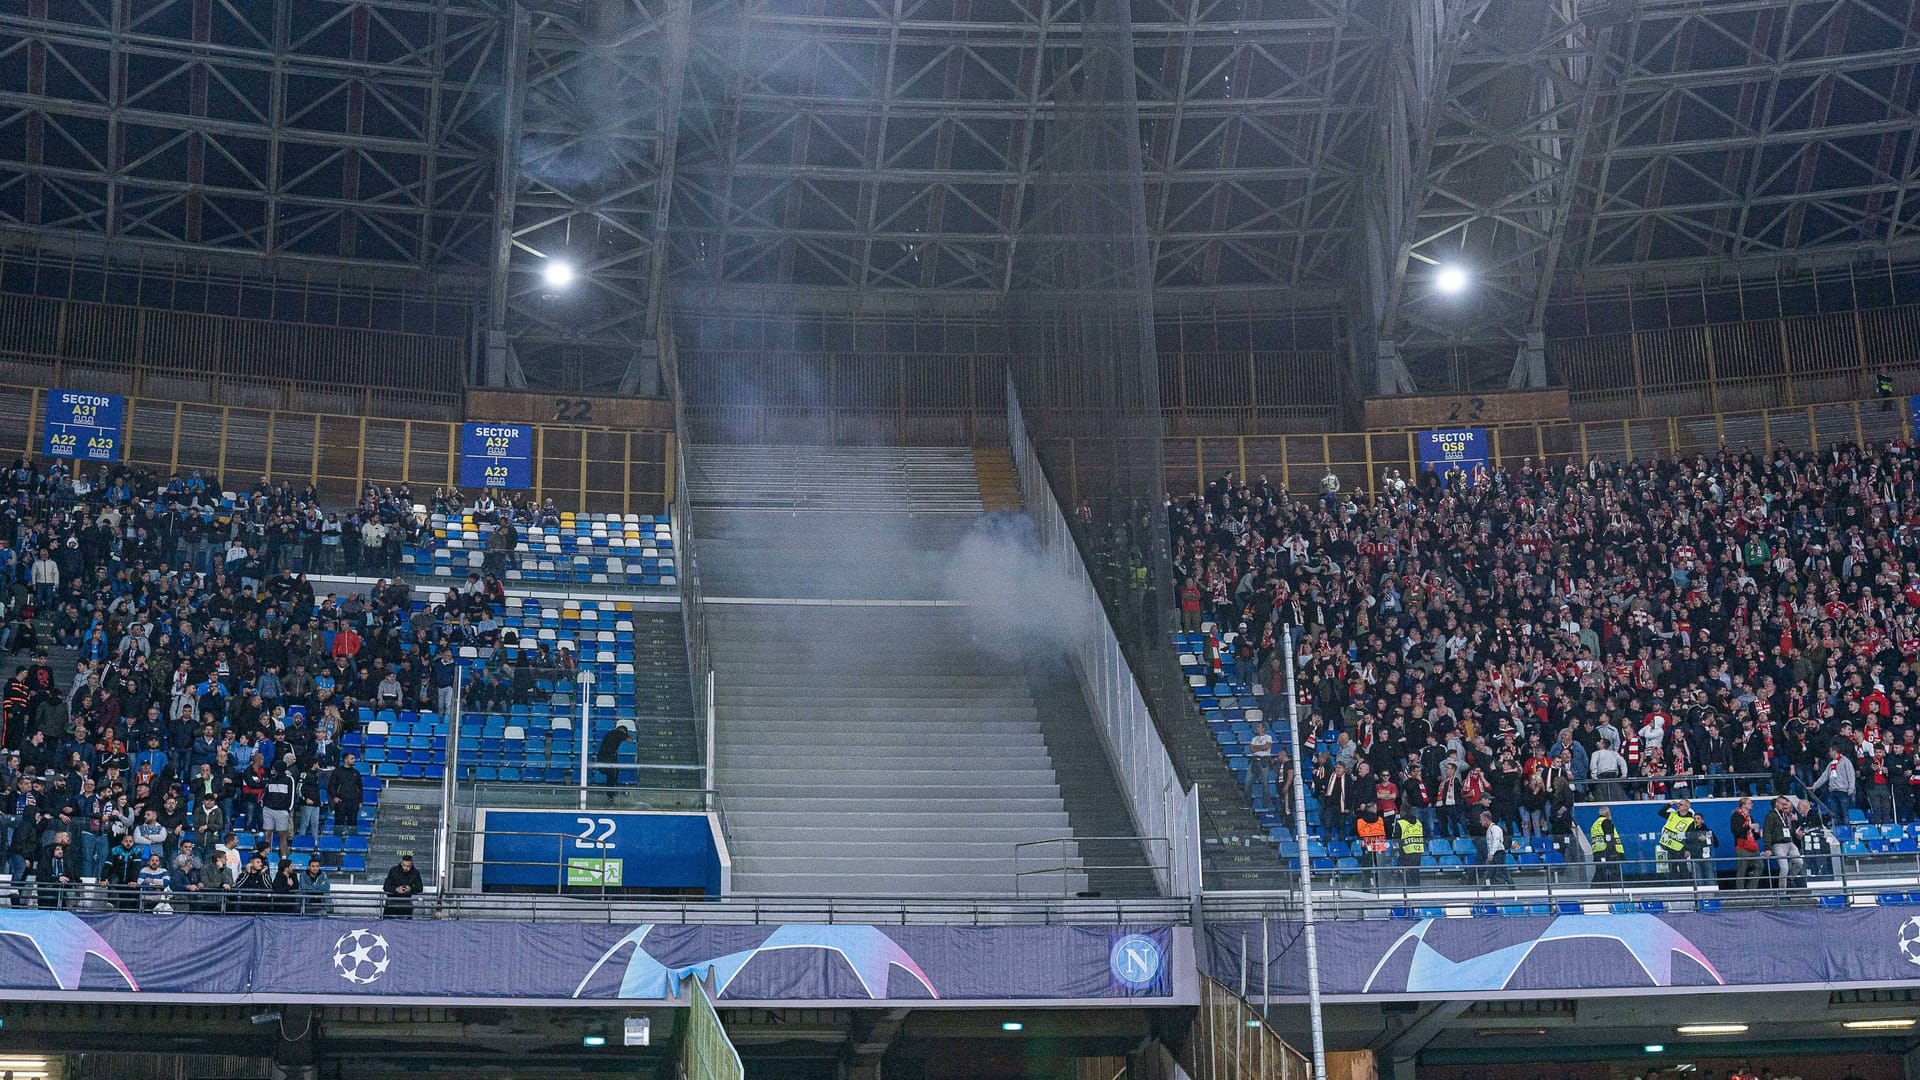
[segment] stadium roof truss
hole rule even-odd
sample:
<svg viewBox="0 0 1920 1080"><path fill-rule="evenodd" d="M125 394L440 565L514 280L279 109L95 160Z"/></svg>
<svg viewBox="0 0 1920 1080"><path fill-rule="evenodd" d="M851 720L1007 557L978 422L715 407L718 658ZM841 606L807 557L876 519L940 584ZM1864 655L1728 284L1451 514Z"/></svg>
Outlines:
<svg viewBox="0 0 1920 1080"><path fill-rule="evenodd" d="M351 280L370 269L466 283L529 368L556 352L617 375L655 330L665 286L718 303L851 311L902 305L990 310L1017 281L1013 249L1035 219L1033 183L1064 86L1076 77L1084 0L19 0L0 13L0 241L261 258ZM1145 220L1157 305L1176 310L1346 308L1386 391L1408 388L1433 356L1469 353L1527 385L1543 376L1537 341L1548 295L1910 253L1920 224L1916 171L1920 0L1131 0ZM1435 295L1433 268L1457 260L1474 275L1464 299ZM577 265L578 290L557 298L540 273L557 256Z"/></svg>

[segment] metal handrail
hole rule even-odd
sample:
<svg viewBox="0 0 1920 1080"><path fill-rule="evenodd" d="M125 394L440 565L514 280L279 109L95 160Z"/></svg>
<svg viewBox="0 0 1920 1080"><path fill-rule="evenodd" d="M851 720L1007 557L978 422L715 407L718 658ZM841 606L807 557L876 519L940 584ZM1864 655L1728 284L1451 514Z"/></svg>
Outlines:
<svg viewBox="0 0 1920 1080"><path fill-rule="evenodd" d="M1068 888L1073 874L1093 870L1125 870L1167 873L1171 871L1173 845L1170 838L1162 836L1062 836L1014 843L1014 864L1015 896L1024 896L1021 887L1028 878L1054 874L1060 875L1062 897L1069 895ZM1071 857L1065 845L1085 842L1126 842L1139 844L1146 857L1137 863L1097 864L1068 862ZM1029 870L1020 869L1024 850L1049 845L1060 845L1060 863ZM1157 862L1147 853L1154 844L1164 845L1166 856Z"/></svg>
<svg viewBox="0 0 1920 1080"><path fill-rule="evenodd" d="M1188 902L1179 899L1035 898L990 897L964 898L779 896L725 897L618 897L560 896L549 893L484 893L462 890L437 895L430 890L412 900L413 917L466 920L619 924L623 923L772 925L786 923L877 925L1076 925L1187 924ZM152 911L153 903L165 896L178 914L191 899L207 902L194 910L208 913L323 915L345 918L379 917L387 899L378 884L335 885L324 897L262 893L228 894L225 905L208 893L158 893L133 886L80 883L43 885L30 881L8 885L0 878L0 896L10 891L18 904L44 900L41 907L81 912Z"/></svg>
<svg viewBox="0 0 1920 1080"><path fill-rule="evenodd" d="M1806 884L1782 887L1772 882L1779 858L1766 850L1755 854L1762 864L1761 887L1741 888L1722 884L1718 871L1738 867L1738 856L1668 859L1665 866L1688 868L1685 876L1645 874L1644 868L1660 865L1654 858L1611 863L1624 871L1621 882L1593 882L1587 877L1600 862L1572 862L1544 868L1505 864L1502 870L1519 871L1512 884L1491 885L1471 878L1493 868L1477 863L1437 871L1431 867L1421 868L1422 884L1412 886L1405 877L1406 868L1384 865L1359 871L1362 882L1370 874L1372 882L1316 889L1316 918L1360 919L1402 916L1412 911L1438 909L1446 916L1472 915L1475 909L1508 905L1545 905L1578 904L1583 912L1597 906L1610 911L1615 904L1712 902L1724 907L1802 906L1821 897L1840 897L1848 903L1878 903L1883 895L1895 892L1905 898L1920 882L1920 853L1847 855L1836 849L1823 853L1801 853ZM1208 916L1238 917L1299 914L1300 898L1291 890L1208 892L1203 903ZM1701 866L1708 872L1704 881L1693 870Z"/></svg>

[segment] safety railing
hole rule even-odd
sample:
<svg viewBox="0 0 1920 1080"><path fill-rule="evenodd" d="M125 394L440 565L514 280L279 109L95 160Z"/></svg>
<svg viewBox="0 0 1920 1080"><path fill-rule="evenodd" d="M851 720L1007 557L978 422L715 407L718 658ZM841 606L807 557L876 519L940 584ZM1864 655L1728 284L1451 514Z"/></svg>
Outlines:
<svg viewBox="0 0 1920 1080"><path fill-rule="evenodd" d="M1648 801L1647 790L1659 786L1658 800L1749 796L1770 798L1783 781L1792 792L1801 793L1802 785L1791 773L1751 772L1708 772L1658 776L1629 776L1572 780L1568 782L1578 802L1619 802Z"/></svg>
<svg viewBox="0 0 1920 1080"><path fill-rule="evenodd" d="M873 925L1068 925L1113 926L1152 924L1187 925L1192 908L1187 900L1166 898L860 897L800 896L621 896L589 892L581 894L479 892L465 888L410 898L388 897L380 883L344 884L336 873L326 895L277 894L256 889L217 894L88 882L42 884L0 880L0 897L16 906L83 912L205 913L315 915L362 918L403 916L492 921L760 925L790 923Z"/></svg>
<svg viewBox="0 0 1920 1080"><path fill-rule="evenodd" d="M1160 879L1172 871L1173 843L1169 837L1109 836L1064 836L1016 843L1014 847L1015 895L1020 897L1057 895L1063 898L1075 895L1075 882L1086 884L1089 873L1114 872L1142 873ZM1138 851L1138 857L1129 859L1124 856ZM1086 861L1090 849L1096 861Z"/></svg>
<svg viewBox="0 0 1920 1080"><path fill-rule="evenodd" d="M695 432L687 420L687 386L680 382L681 370L677 343L670 332L660 339L664 372L668 373L676 391L673 395L676 438L673 450L672 515L676 531L678 584L695 713L701 724L702 763L706 768L705 784L710 787L715 784L716 716L714 700L716 677L710 653L708 622L696 538L696 521L690 492L687 447Z"/></svg>
<svg viewBox="0 0 1920 1080"><path fill-rule="evenodd" d="M1069 581L1083 610L1101 614L1083 622L1082 631L1068 647L1097 731L1121 785L1134 825L1144 835L1170 837L1174 843L1168 868L1154 875L1168 895L1196 897L1202 888L1200 800L1198 788L1186 782L1169 754L1125 650L1101 599L1029 434L1011 378L1007 386L1008 431L1023 504L1034 523L1042 551L1059 580Z"/></svg>
<svg viewBox="0 0 1920 1080"><path fill-rule="evenodd" d="M718 792L697 784L702 768L696 765L669 766L637 765L631 771L635 776L669 776L680 782L660 784L593 784L585 786L537 782L485 781L465 783L461 795L461 804L469 809L490 808L558 809L578 808L583 797L591 808L638 811L705 812L719 810Z"/></svg>
<svg viewBox="0 0 1920 1080"><path fill-rule="evenodd" d="M125 462L166 474L201 471L242 487L263 476L274 482L315 485L325 499L352 504L366 483L408 483L422 499L435 488L458 486L460 423L443 419L387 419L366 414L211 404L202 399L170 400L129 395L122 427ZM581 512L657 513L667 505L673 433L664 431L600 429L533 424L533 499L551 498ZM21 420L0 426L0 458L38 455L45 387L0 382L0 415ZM458 414L458 404L436 415Z"/></svg>
<svg viewBox="0 0 1920 1080"><path fill-rule="evenodd" d="M1546 866L1465 862L1456 867L1381 865L1331 873L1315 872L1315 919L1575 914L1657 910L1676 904L1692 910L1828 905L1920 904L1920 853L1847 855L1838 844L1826 840L1795 845L1795 851L1643 858L1613 861L1584 859ZM1297 891L1208 893L1204 906L1207 918L1300 917L1302 908Z"/></svg>
<svg viewBox="0 0 1920 1080"><path fill-rule="evenodd" d="M1545 421L1488 426L1489 467L1514 470L1529 462L1560 469L1570 464L1583 468L1590 460L1617 461L1746 450L1818 450L1842 443L1864 444L1914 436L1905 399L1887 399L1607 421ZM1372 497L1382 492L1389 468L1411 483L1419 469L1417 432L1409 430L1288 435L1236 435L1169 437L1164 442L1169 489L1178 492L1203 490L1207 482L1230 470L1245 480L1265 475L1276 487L1295 494L1316 493L1329 470L1340 480L1341 491ZM1061 460L1074 460L1073 439L1063 439L1055 449ZM1076 486L1066 493L1076 505L1081 494ZM1062 479L1073 483L1073 469Z"/></svg>
<svg viewBox="0 0 1920 1080"><path fill-rule="evenodd" d="M1237 994L1208 975L1200 975L1201 1003L1179 1061L1192 1080L1307 1080L1314 1075L1308 1058L1281 1039L1269 1022L1269 1009L1257 1007L1250 998L1265 988L1250 984L1244 969L1239 978L1240 990Z"/></svg>

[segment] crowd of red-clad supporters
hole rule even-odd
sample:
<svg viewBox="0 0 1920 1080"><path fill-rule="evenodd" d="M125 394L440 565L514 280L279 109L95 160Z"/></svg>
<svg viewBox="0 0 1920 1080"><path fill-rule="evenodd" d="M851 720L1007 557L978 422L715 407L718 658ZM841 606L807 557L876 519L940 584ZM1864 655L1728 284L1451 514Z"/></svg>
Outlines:
<svg viewBox="0 0 1920 1080"><path fill-rule="evenodd" d="M355 833L365 792L350 740L364 707L444 711L451 707L455 647L489 642L500 586L476 577L425 618L415 618L408 588L386 578L365 594L315 594L307 569L387 574L422 527L407 488L367 486L361 503L343 512L323 511L313 490L265 482L231 495L198 473L164 478L119 466L73 472L15 462L0 475L0 655L12 657L0 702L0 861L16 885L13 898L59 898L73 884L97 881L192 903L196 894L312 894L330 887L322 859L287 858L292 837ZM78 652L71 668L56 670L46 650L63 647ZM256 850L238 850L234 836L260 832Z"/></svg>
<svg viewBox="0 0 1920 1080"><path fill-rule="evenodd" d="M1304 500L1279 492L1267 477L1220 476L1200 496L1167 503L1179 616L1189 632L1209 622L1236 636L1220 658L1223 675L1282 692L1278 642L1297 631L1301 715L1311 758L1307 776L1324 835L1343 838L1366 807L1419 817L1430 836L1466 836L1485 809L1509 836L1569 834L1575 800L1788 793L1821 799L1833 820L1898 821L1920 816L1920 452L1902 443L1804 452L1726 452L1674 460L1553 466L1538 462L1407 480L1390 473L1373 497L1328 491ZM1249 779L1284 813L1296 773L1263 727Z"/></svg>

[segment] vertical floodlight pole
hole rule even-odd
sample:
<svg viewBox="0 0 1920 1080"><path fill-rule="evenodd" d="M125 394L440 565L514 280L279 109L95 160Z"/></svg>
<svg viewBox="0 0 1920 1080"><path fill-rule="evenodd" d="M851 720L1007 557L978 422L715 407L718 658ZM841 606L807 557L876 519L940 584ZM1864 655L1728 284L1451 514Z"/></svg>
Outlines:
<svg viewBox="0 0 1920 1080"><path fill-rule="evenodd" d="M588 807L589 763L591 739L591 705L596 674L593 669L582 666L577 673L577 684L580 690L580 731L578 737L580 749L579 774L579 806L583 811Z"/></svg>
<svg viewBox="0 0 1920 1080"><path fill-rule="evenodd" d="M1294 761L1293 809L1300 864L1300 884L1305 940L1314 1080L1327 1080L1321 986L1312 884L1304 785L1312 773L1305 768L1304 739L1299 713L1296 683L1296 628L1289 625L1283 638L1286 678L1287 707ZM1271 963L1270 957L1263 955L1263 963Z"/></svg>

